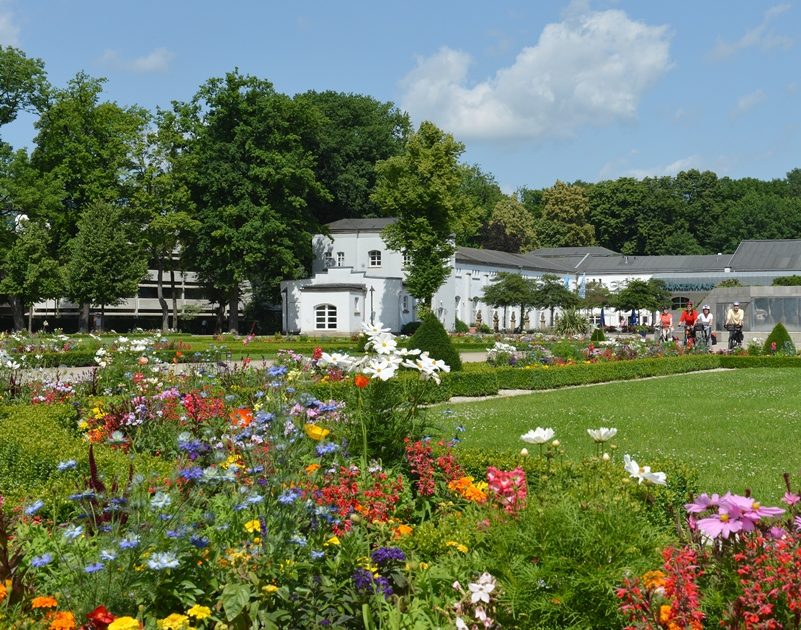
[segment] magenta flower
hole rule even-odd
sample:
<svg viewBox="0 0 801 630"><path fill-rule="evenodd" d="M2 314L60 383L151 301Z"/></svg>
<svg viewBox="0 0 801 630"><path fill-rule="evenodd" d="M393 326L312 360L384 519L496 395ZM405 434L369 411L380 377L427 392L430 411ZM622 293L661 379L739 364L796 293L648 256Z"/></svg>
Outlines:
<svg viewBox="0 0 801 630"><path fill-rule="evenodd" d="M796 530L801 531L801 516L796 516L794 519L794 524L796 528Z"/></svg>
<svg viewBox="0 0 801 630"><path fill-rule="evenodd" d="M785 502L789 506L793 506L801 500L801 496L790 492L786 492L781 501Z"/></svg>
<svg viewBox="0 0 801 630"><path fill-rule="evenodd" d="M741 515L737 510L735 506L730 513L728 506L721 505L717 514L698 520L696 524L698 529L706 536L713 539L721 536L725 539L729 538L730 534L736 533L742 531L744 527L744 521L740 519ZM752 521L746 521L752 529L753 527Z"/></svg>
<svg viewBox="0 0 801 630"><path fill-rule="evenodd" d="M691 503L685 504L685 509L691 513L700 513L711 507L716 507L718 504L720 499L718 494L714 494L710 497L707 493L703 493L697 497L696 496L695 502Z"/></svg>

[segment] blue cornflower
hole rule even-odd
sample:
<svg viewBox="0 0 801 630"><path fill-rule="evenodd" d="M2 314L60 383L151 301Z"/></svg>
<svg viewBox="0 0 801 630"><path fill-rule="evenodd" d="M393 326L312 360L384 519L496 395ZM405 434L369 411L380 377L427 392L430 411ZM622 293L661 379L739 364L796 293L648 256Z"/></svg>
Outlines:
<svg viewBox="0 0 801 630"><path fill-rule="evenodd" d="M254 417L255 422L260 425L266 424L274 419L274 414L261 410L256 413Z"/></svg>
<svg viewBox="0 0 801 630"><path fill-rule="evenodd" d="M321 457L328 454L335 452L339 449L339 445L331 442L325 442L317 445L316 450L317 455Z"/></svg>
<svg viewBox="0 0 801 630"><path fill-rule="evenodd" d="M24 513L29 516L33 516L46 504L41 500L37 500L24 509Z"/></svg>
<svg viewBox="0 0 801 630"><path fill-rule="evenodd" d="M270 377L279 377L284 375L288 372L288 368L285 366L272 366L268 368L267 372Z"/></svg>
<svg viewBox="0 0 801 630"><path fill-rule="evenodd" d="M196 481L202 479L203 475L203 469L197 466L194 466L184 469L179 472L180 477L187 481Z"/></svg>
<svg viewBox="0 0 801 630"><path fill-rule="evenodd" d="M306 538L301 535L295 534L290 538L290 542L297 545L304 548L307 544Z"/></svg>
<svg viewBox="0 0 801 630"><path fill-rule="evenodd" d="M164 492L158 491L151 499L150 504L153 509L160 510L170 506L172 501L170 495Z"/></svg>
<svg viewBox="0 0 801 630"><path fill-rule="evenodd" d="M151 555L147 562L148 567L154 570L160 570L177 568L179 565L179 561L175 554L171 552L156 552Z"/></svg>
<svg viewBox="0 0 801 630"><path fill-rule="evenodd" d="M189 538L191 544L197 548L202 549L206 547L210 544L210 540L204 536L198 536L194 535Z"/></svg>
<svg viewBox="0 0 801 630"><path fill-rule="evenodd" d="M78 493L70 495L69 498L70 500L75 501L89 500L93 499L97 496L94 491L89 490Z"/></svg>
<svg viewBox="0 0 801 630"><path fill-rule="evenodd" d="M172 530L166 530L166 536L170 538L180 538L184 536L189 532L188 528L184 527L179 527L178 529Z"/></svg>
<svg viewBox="0 0 801 630"><path fill-rule="evenodd" d="M53 557L51 553L46 553L39 556L36 556L31 559L31 566L35 568L40 568L47 565L53 561Z"/></svg>
<svg viewBox="0 0 801 630"><path fill-rule="evenodd" d="M259 390L254 393L255 398L260 399L265 396L265 392Z"/></svg>
<svg viewBox="0 0 801 630"><path fill-rule="evenodd" d="M57 466L57 470L61 472L76 468L77 462L73 459L60 462Z"/></svg>
<svg viewBox="0 0 801 630"><path fill-rule="evenodd" d="M226 394L224 398L227 402L231 402L231 401L235 400L236 396L232 394Z"/></svg>
<svg viewBox="0 0 801 630"><path fill-rule="evenodd" d="M278 502L286 505L294 503L300 497L302 493L299 489L295 488L291 488L283 492L278 498Z"/></svg>
<svg viewBox="0 0 801 630"><path fill-rule="evenodd" d="M317 550L313 550L310 552L310 556L312 560L317 560L321 559L326 556L324 551Z"/></svg>
<svg viewBox="0 0 801 630"><path fill-rule="evenodd" d="M122 549L132 549L138 546L140 541L140 537L135 534L129 534L119 542L119 547Z"/></svg>
<svg viewBox="0 0 801 630"><path fill-rule="evenodd" d="M96 562L88 565L84 568L84 572L90 574L98 572L104 568L104 564L100 562Z"/></svg>
<svg viewBox="0 0 801 630"><path fill-rule="evenodd" d="M71 525L64 529L63 535L68 541L72 541L82 535L84 530L83 526L77 525Z"/></svg>
<svg viewBox="0 0 801 630"><path fill-rule="evenodd" d="M247 473L250 474L259 474L263 472L264 472L264 467L260 465L247 469Z"/></svg>

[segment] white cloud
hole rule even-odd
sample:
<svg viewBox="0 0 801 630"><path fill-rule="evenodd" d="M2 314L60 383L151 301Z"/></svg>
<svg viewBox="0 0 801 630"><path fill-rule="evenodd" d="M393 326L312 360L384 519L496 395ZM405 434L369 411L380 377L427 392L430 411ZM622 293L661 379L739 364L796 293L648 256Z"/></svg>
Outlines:
<svg viewBox="0 0 801 630"><path fill-rule="evenodd" d="M760 48L764 50L780 48L785 50L793 47L794 41L790 36L778 34L771 28L771 22L776 18L790 9L791 4L780 4L770 8L766 11L761 23L744 34L738 41L728 42L718 39L714 49L707 56L712 60L721 60L732 56L741 50L754 47Z"/></svg>
<svg viewBox="0 0 801 630"><path fill-rule="evenodd" d="M148 73L165 72L169 69L169 65L174 56L172 52L167 49L162 47L152 51L147 55L131 59L123 59L116 50L106 50L100 58L100 63L111 68L121 70L137 73Z"/></svg>
<svg viewBox="0 0 801 630"><path fill-rule="evenodd" d="M0 0L0 45L9 46L19 46L19 34L20 30L18 26L15 22L14 14L11 10L6 8L8 3Z"/></svg>
<svg viewBox="0 0 801 630"><path fill-rule="evenodd" d="M587 13L548 25L543 30L536 45L524 48L511 66L499 69L492 78L468 87L467 79L471 58L466 52L443 48L431 57L418 59L417 67L402 80L402 106L418 120L429 119L461 138L503 139L559 137L570 136L582 125L605 125L615 121L634 119L641 95L669 69L669 34L666 26L655 27L630 20L622 10Z"/></svg>
<svg viewBox="0 0 801 630"><path fill-rule="evenodd" d="M767 100L767 96L763 90L759 89L743 96L738 100L731 114L733 118L743 114L749 111Z"/></svg>
<svg viewBox="0 0 801 630"><path fill-rule="evenodd" d="M680 172L692 169L703 170L701 165L703 160L697 155L691 155L668 164L649 168L637 169L631 169L623 175L640 179L647 177L670 176L674 176Z"/></svg>

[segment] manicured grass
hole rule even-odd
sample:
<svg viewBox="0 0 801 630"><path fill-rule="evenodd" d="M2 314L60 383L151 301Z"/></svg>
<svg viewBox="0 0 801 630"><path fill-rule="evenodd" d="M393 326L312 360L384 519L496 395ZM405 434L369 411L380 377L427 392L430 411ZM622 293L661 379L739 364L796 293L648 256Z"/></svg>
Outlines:
<svg viewBox="0 0 801 630"><path fill-rule="evenodd" d="M463 446L486 449L519 449L526 446L534 457L538 447L522 443L518 436L538 426L554 428L568 458L577 459L593 454L594 446L586 432L586 428L616 427L619 433L612 442L617 448L609 451L620 462L626 452L644 466L655 460L678 460L698 469L702 489L712 492L742 492L748 487L758 499L775 503L784 493L782 473L791 472L794 492L801 490L801 391L798 371L793 369L743 369L721 372L708 372L631 382L622 382L438 407L453 410L453 415L443 414L442 421L452 426L464 425Z"/></svg>

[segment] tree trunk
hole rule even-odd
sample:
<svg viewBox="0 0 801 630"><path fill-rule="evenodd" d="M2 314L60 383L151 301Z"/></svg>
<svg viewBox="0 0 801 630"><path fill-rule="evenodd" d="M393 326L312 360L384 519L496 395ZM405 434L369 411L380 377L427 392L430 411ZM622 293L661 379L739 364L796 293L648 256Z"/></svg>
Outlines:
<svg viewBox="0 0 801 630"><path fill-rule="evenodd" d="M170 276L170 282L172 294L172 327L176 332L178 329L178 302L176 294L175 272L174 265L171 259Z"/></svg>
<svg viewBox="0 0 801 630"><path fill-rule="evenodd" d="M169 309L168 304L163 294L163 259L160 255L158 258L157 281L157 297L161 308L162 316L161 332L166 334L168 332L169 324Z"/></svg>
<svg viewBox="0 0 801 630"><path fill-rule="evenodd" d="M101 304L100 319L100 324L98 328L99 332L103 332L105 324L105 304Z"/></svg>
<svg viewBox="0 0 801 630"><path fill-rule="evenodd" d="M90 307L90 303L82 303L79 308L79 332L83 333L87 333L89 331Z"/></svg>
<svg viewBox="0 0 801 630"><path fill-rule="evenodd" d="M216 309L216 317L215 334L221 333L224 322L225 302L221 299Z"/></svg>
<svg viewBox="0 0 801 630"><path fill-rule="evenodd" d="M11 305L14 323L14 331L20 331L25 329L24 310L24 306L20 297L16 296L10 296L9 300Z"/></svg>
<svg viewBox="0 0 801 630"><path fill-rule="evenodd" d="M28 315L28 330L29 334L32 334L33 330L32 331L33 310L34 306L32 302L29 306Z"/></svg>
<svg viewBox="0 0 801 630"><path fill-rule="evenodd" d="M229 297L229 330L233 333L238 333L239 318L238 313L238 287L235 287Z"/></svg>
<svg viewBox="0 0 801 630"><path fill-rule="evenodd" d="M550 307L550 327L553 328L554 326L554 317L555 307Z"/></svg>

